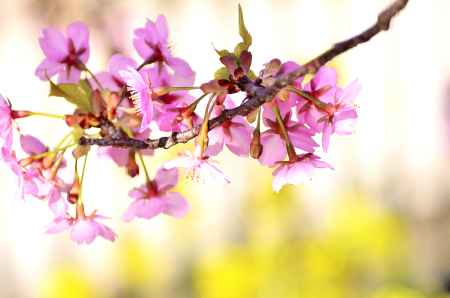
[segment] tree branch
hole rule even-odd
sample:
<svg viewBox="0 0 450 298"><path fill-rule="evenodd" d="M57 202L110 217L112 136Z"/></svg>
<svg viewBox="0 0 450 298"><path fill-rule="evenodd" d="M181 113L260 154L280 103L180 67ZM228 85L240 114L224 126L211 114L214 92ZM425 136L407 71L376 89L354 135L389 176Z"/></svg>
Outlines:
<svg viewBox="0 0 450 298"><path fill-rule="evenodd" d="M337 43L332 47L320 55L303 65L293 72L278 77L271 86L265 87L245 77L238 83L241 90L247 93L248 100L244 102L236 108L225 110L218 116L210 120L208 124L209 131L238 115L243 116L247 115L275 97L280 90L287 86L292 84L298 78L308 74L312 74L317 72L319 68L337 56L361 44L366 42L379 33L389 29L391 21L400 11L404 9L409 0L396 0L379 14L376 23L361 33L344 41ZM158 139L138 140L127 137L115 138L91 139L82 137L80 140L80 145L87 145L110 146L140 149L153 149L162 148L167 149L179 143L185 143L196 137L200 130L200 125L182 132L175 132L166 137L162 137Z"/></svg>

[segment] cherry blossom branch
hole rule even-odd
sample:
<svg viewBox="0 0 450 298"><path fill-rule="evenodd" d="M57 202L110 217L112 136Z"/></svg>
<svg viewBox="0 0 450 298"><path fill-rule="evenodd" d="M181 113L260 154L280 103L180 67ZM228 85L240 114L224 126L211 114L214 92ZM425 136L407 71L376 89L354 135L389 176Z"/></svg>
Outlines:
<svg viewBox="0 0 450 298"><path fill-rule="evenodd" d="M392 19L407 5L409 0L396 0L379 14L376 23L361 33L353 37L338 43L323 53L300 67L296 70L287 74L279 76L270 86L262 86L258 79L254 81L245 76L238 81L238 85L241 90L247 94L247 100L236 108L224 110L220 115L208 121L208 131L237 116L246 116L264 104L272 100L280 90L292 84L296 79L305 75L317 72L319 68L339 55L363 43L367 42L380 32L388 30ZM82 137L79 141L81 145L89 145L123 147L132 148L137 150L162 148L167 149L179 143L185 143L196 137L200 131L200 126L196 126L191 129L181 132L175 132L168 136L156 139L138 140L128 137L120 133L115 133L118 137L107 137L100 139L95 139Z"/></svg>

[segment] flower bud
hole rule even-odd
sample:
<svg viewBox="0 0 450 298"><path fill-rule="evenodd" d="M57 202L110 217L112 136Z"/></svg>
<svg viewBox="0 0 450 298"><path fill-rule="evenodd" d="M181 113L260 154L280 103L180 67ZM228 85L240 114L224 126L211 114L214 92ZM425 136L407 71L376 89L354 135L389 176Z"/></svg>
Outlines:
<svg viewBox="0 0 450 298"><path fill-rule="evenodd" d="M78 176L76 175L73 182L69 192L67 196L67 199L69 203L74 204L78 201L80 193L80 181Z"/></svg>
<svg viewBox="0 0 450 298"><path fill-rule="evenodd" d="M22 111L12 110L11 112L11 116L13 119L17 119L27 117L31 115L31 112L29 111Z"/></svg>
<svg viewBox="0 0 450 298"><path fill-rule="evenodd" d="M90 146L88 145L78 145L72 152L72 154L75 159L79 159L81 157L86 155L90 150Z"/></svg>
<svg viewBox="0 0 450 298"><path fill-rule="evenodd" d="M135 155L135 151L131 150L130 149L129 156L126 168L127 168L127 172L130 177L134 177L138 175L139 173L139 168L136 162Z"/></svg>
<svg viewBox="0 0 450 298"><path fill-rule="evenodd" d="M253 133L253 135L250 146L250 156L255 159L257 159L261 156L263 149L260 138L260 133L259 129L255 129Z"/></svg>

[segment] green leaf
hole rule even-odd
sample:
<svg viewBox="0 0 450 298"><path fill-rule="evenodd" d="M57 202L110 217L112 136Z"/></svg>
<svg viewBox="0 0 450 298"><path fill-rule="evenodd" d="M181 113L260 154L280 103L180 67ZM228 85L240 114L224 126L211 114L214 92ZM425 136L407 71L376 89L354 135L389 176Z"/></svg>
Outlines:
<svg viewBox="0 0 450 298"><path fill-rule="evenodd" d="M50 81L50 91L49 96L62 97L71 103L75 105L81 110L87 112L92 112L92 108L91 99L92 92L90 87L86 80L81 80L79 84L65 83L60 84L56 84Z"/></svg>
<svg viewBox="0 0 450 298"><path fill-rule="evenodd" d="M214 49L219 56L220 57L231 55L233 55L232 53L225 49L221 50L217 50L215 47Z"/></svg>
<svg viewBox="0 0 450 298"><path fill-rule="evenodd" d="M243 41L236 45L234 52L237 57L240 57L240 55L243 51L248 50L252 43L252 37L248 31L245 25L243 13L241 5L239 3L239 33L243 40Z"/></svg>
<svg viewBox="0 0 450 298"><path fill-rule="evenodd" d="M251 80L255 80L257 77L255 73L254 74L253 70L250 70L248 74L247 75Z"/></svg>
<svg viewBox="0 0 450 298"><path fill-rule="evenodd" d="M228 80L230 75L228 69L225 67L220 67L214 74L214 79L218 80L225 79L223 80Z"/></svg>

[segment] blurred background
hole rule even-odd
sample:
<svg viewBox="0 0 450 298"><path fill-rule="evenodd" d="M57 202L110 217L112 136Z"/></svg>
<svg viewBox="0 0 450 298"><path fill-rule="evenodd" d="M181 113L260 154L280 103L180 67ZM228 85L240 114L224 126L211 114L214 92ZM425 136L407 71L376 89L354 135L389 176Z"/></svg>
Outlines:
<svg viewBox="0 0 450 298"><path fill-rule="evenodd" d="M253 297L388 298L450 297L450 233L450 40L450 1L446 0L412 1L393 23L390 31L343 55L330 64L338 69L341 85L358 78L363 88L358 100L361 116L354 136L333 138L331 152L325 157L337 169L331 173L318 173L311 182L295 187L286 187L277 195L271 189L271 171L251 160L223 154L220 160L223 169L234 181L226 186L197 184L184 178L178 187L193 206L186 218L178 220L162 216L148 221L139 219L127 225L119 219L129 202L127 190L141 183L139 179L132 181L110 161L95 157L88 168L85 197L92 209L98 209L113 218L108 224L120 235L114 244L99 239L89 246L76 246L66 233L52 237L43 233L52 216L45 203L34 200L23 202L14 199L15 181L4 166L0 165L0 298L85 298L183 297L228 298ZM137 58L131 42L133 29L163 13L168 19L173 53L188 61L197 74L197 83L208 80L220 64L212 47L231 49L239 40L237 29L237 1L155 0L112 1L108 0L0 0L0 92L10 98L17 109L70 111L72 107L61 101L47 98L48 86L33 75L43 56L38 44L40 29L50 25L64 29L71 21L82 20L90 27L91 57L88 65L95 71L103 70L111 54L121 52ZM391 0L241 0L248 30L253 34L253 68L257 70L272 57L303 63L325 50L333 43L358 33L373 23L378 13ZM23 132L34 134L53 144L65 133L65 127L50 119L24 120ZM159 163L174 155L179 148L169 152L159 152L149 160L153 176Z"/></svg>

